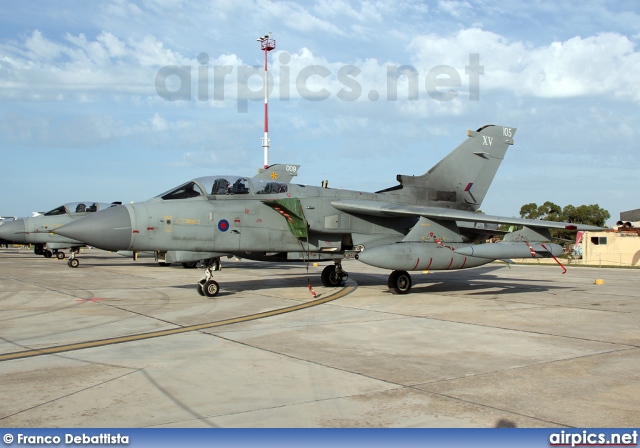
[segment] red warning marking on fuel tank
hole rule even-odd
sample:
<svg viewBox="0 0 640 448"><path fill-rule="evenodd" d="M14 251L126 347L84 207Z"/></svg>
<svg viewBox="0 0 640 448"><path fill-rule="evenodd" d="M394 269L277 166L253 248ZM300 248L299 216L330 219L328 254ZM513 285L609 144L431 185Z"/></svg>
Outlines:
<svg viewBox="0 0 640 448"><path fill-rule="evenodd" d="M109 300L106 298L93 298L91 299L77 299L76 302L84 302L84 303L88 302L92 302L94 303L105 300Z"/></svg>

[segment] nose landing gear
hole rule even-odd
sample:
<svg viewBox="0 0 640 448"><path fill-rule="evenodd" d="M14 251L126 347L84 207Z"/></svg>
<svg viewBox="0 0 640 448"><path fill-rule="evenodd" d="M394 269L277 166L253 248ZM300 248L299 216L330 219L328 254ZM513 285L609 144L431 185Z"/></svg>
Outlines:
<svg viewBox="0 0 640 448"><path fill-rule="evenodd" d="M72 268L76 268L78 267L80 263L76 256L79 252L79 248L71 248L71 254L67 262L68 266Z"/></svg>
<svg viewBox="0 0 640 448"><path fill-rule="evenodd" d="M214 258L212 259L208 259L204 261L205 265L204 275L202 279L198 282L197 286L197 291L200 295L212 298L218 295L219 289L219 285L213 278L213 271L217 271L221 270L219 258Z"/></svg>

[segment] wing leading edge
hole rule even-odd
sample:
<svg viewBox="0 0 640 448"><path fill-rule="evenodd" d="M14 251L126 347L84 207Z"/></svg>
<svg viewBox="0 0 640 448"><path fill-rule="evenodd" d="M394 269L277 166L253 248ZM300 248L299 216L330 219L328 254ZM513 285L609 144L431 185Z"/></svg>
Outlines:
<svg viewBox="0 0 640 448"><path fill-rule="evenodd" d="M520 225L532 228L563 229L585 231L594 231L603 230L602 227L564 222L537 220L481 214L468 211L416 205L406 205L374 201L354 201L345 200L331 202L332 207L347 213L389 217L400 216L423 217L438 220L478 222L511 225Z"/></svg>

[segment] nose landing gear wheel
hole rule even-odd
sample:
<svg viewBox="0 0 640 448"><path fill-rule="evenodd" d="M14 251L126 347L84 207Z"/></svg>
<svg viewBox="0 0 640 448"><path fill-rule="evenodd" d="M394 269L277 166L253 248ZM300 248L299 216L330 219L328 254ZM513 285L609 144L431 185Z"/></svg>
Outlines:
<svg viewBox="0 0 640 448"><path fill-rule="evenodd" d="M202 287L204 295L207 297L214 297L218 294L219 290L219 286L217 282L213 280L207 280Z"/></svg>
<svg viewBox="0 0 640 448"><path fill-rule="evenodd" d="M393 271L390 275L388 281L388 287L392 294L405 294L409 293L412 285L412 281L410 275L405 271Z"/></svg>
<svg viewBox="0 0 640 448"><path fill-rule="evenodd" d="M77 268L79 265L79 260L75 258L73 258L68 260L68 266L72 268Z"/></svg>

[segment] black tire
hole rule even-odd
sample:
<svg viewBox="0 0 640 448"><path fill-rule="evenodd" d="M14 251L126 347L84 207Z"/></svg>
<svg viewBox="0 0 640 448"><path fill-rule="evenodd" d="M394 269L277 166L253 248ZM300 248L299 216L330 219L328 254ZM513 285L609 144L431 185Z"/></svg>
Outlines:
<svg viewBox="0 0 640 448"><path fill-rule="evenodd" d="M44 250L43 254L45 258L51 258L53 254L52 251L48 250Z"/></svg>
<svg viewBox="0 0 640 448"><path fill-rule="evenodd" d="M324 268L321 275L321 281L325 287L333 287L342 286L344 277L340 274L337 273L335 265L329 265Z"/></svg>
<svg viewBox="0 0 640 448"><path fill-rule="evenodd" d="M199 295L204 296L205 296L205 294L203 288L204 281L202 281L197 284L197 291Z"/></svg>
<svg viewBox="0 0 640 448"><path fill-rule="evenodd" d="M64 252L57 252L56 254L56 258L60 260L65 259L65 255Z"/></svg>
<svg viewBox="0 0 640 448"><path fill-rule="evenodd" d="M217 282L213 280L207 280L202 287L203 289L204 295L207 297L214 297L218 294L219 290L219 286Z"/></svg>
<svg viewBox="0 0 640 448"><path fill-rule="evenodd" d="M186 269L191 269L196 268L197 262L185 262L187 263L182 263L182 267Z"/></svg>
<svg viewBox="0 0 640 448"><path fill-rule="evenodd" d="M78 259L74 258L68 260L68 266L72 268L77 268L79 265L80 264Z"/></svg>
<svg viewBox="0 0 640 448"><path fill-rule="evenodd" d="M406 271L393 271L390 275L388 281L388 287L392 294L406 294L410 292L412 286L412 282L411 277Z"/></svg>

